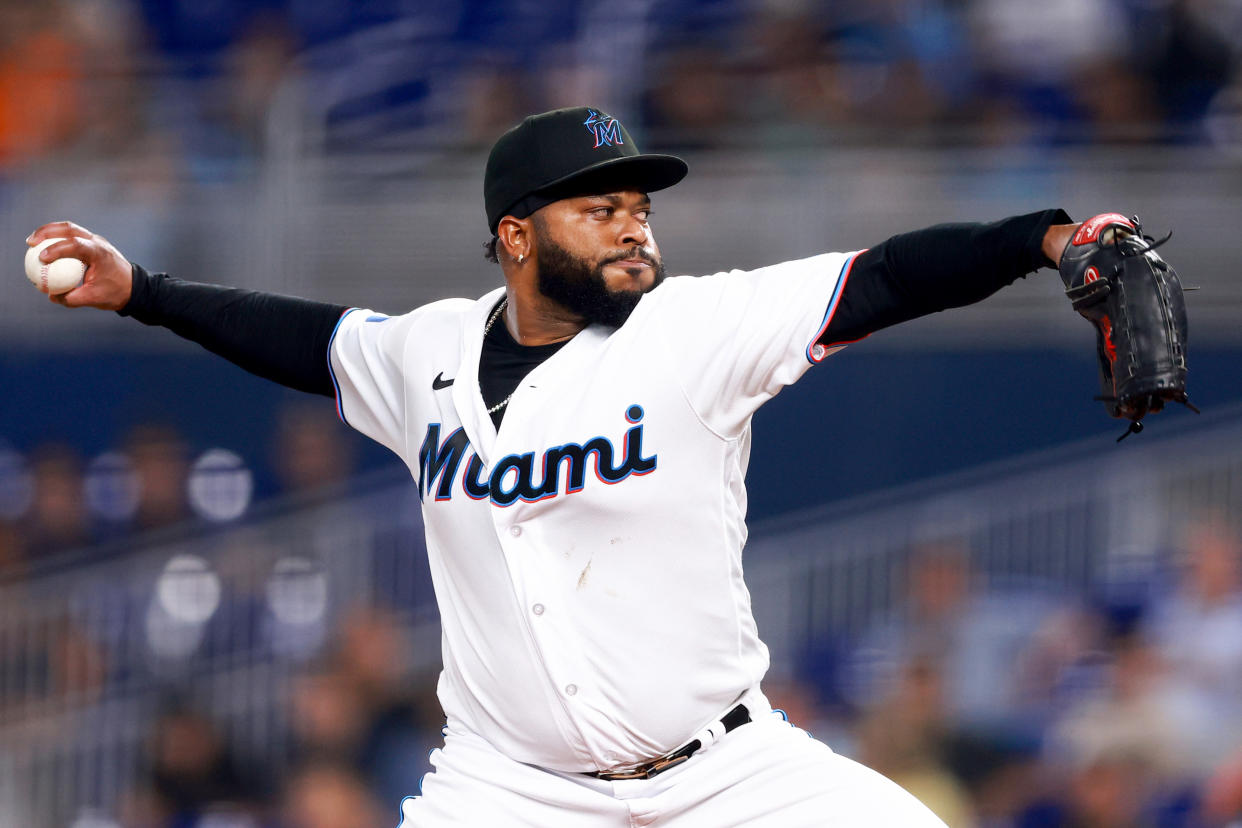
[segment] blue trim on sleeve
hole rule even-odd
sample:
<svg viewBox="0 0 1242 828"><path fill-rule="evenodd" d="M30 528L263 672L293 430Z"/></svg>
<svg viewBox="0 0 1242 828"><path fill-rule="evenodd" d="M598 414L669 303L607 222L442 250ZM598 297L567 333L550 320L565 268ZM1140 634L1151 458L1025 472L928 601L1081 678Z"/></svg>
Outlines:
<svg viewBox="0 0 1242 828"><path fill-rule="evenodd" d="M360 309L356 308L348 308L340 317L330 337L327 350L327 365L333 386L337 413L340 420L347 425L350 425L344 416L339 383L332 365L332 349L337 333L348 314Z"/></svg>
<svg viewBox="0 0 1242 828"><path fill-rule="evenodd" d="M853 263L864 250L850 256L843 264L819 329L808 345L805 353L808 360L811 364L819 364L827 354L828 347L824 348L824 352L818 359L812 354L820 338L827 331L849 278Z"/></svg>

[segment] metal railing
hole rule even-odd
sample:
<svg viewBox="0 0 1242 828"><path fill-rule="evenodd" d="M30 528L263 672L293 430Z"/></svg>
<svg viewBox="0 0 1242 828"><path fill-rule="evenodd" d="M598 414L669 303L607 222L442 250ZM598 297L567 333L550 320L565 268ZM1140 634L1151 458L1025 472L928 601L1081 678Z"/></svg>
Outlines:
<svg viewBox="0 0 1242 828"><path fill-rule="evenodd" d="M149 773L153 724L170 690L212 718L234 749L279 774L290 758L289 688L328 647L344 613L357 606L384 606L412 633L414 666L432 670L439 662L438 621L427 573L417 497L410 482L387 475L352 494L260 512L241 526L114 550L111 556L0 584L0 826L69 825L85 808L112 814L124 792ZM1242 515L1242 408L1206 414L1201 422L1130 440L1120 448L1107 444L1075 446L804 513L775 518L755 526L745 557L754 610L778 675L790 673L808 641L853 638L893 610L913 544L952 537L970 549L976 589L1020 581L1075 595L1153 579L1183 517L1202 507Z"/></svg>
<svg viewBox="0 0 1242 828"><path fill-rule="evenodd" d="M1164 436L1146 433L1141 442L1132 438L1120 447L1096 440L919 483L821 509L776 518L754 527L747 549L747 576L761 633L773 654L773 670L789 670L806 642L821 639L850 640L896 608L911 551L926 544L951 543L967 551L974 590L1019 585L1051 593L1104 595L1119 590L1144 589L1168 571L1168 554L1176 548L1186 521L1208 513L1234 519L1242 514L1242 408L1235 405L1180 427L1163 422Z"/></svg>

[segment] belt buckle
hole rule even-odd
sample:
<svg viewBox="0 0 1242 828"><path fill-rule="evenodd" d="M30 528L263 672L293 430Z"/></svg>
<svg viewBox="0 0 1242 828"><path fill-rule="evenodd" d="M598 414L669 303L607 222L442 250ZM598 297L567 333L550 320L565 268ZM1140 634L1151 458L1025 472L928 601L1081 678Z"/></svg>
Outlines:
<svg viewBox="0 0 1242 828"><path fill-rule="evenodd" d="M642 779L649 779L689 759L690 755L677 755L661 758L640 767L627 771L604 774L600 774L600 778L610 781L616 781Z"/></svg>
<svg viewBox="0 0 1242 828"><path fill-rule="evenodd" d="M659 759L652 763L648 769L646 778L650 778L688 760L692 754L681 754Z"/></svg>

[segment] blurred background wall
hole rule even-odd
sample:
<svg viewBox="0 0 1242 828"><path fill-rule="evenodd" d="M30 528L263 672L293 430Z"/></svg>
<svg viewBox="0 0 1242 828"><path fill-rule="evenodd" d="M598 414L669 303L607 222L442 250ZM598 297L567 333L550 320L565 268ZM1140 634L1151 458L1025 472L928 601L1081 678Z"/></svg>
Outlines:
<svg viewBox="0 0 1242 828"><path fill-rule="evenodd" d="M439 642L416 501L401 463L334 421L331 403L268 385L168 334L109 314L56 308L24 282L19 266L26 234L43 222L67 217L105 235L133 260L184 278L282 292L396 313L443 296L475 296L500 283L499 270L483 260L482 167L491 140L526 114L562 105L596 104L623 119L644 149L683 154L692 176L656 199L654 224L671 271L696 274L872 245L903 229L1063 206L1079 219L1107 209L1139 214L1152 232L1176 231L1165 252L1191 286L1191 396L1205 416L1170 410L1122 445L1098 402L1091 328L1069 310L1054 272L1040 272L978 305L883 331L826 362L757 415L750 478L752 538L747 565L761 631L774 653L769 695L819 737L906 783L954 825L1225 825L1242 815L1242 577L1239 560L1239 239L1242 216L1242 3L1231 0L902 0L820 3L789 0L506 2L85 0L36 4L0 1L0 261L10 262L0 312L0 826L367 826L394 823L400 797L415 792L442 722L433 694Z"/></svg>

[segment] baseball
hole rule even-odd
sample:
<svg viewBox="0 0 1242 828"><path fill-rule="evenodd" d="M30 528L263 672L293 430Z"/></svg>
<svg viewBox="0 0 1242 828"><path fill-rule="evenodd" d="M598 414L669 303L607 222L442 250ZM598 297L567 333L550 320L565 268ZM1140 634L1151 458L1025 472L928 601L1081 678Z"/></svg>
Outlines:
<svg viewBox="0 0 1242 828"><path fill-rule="evenodd" d="M36 246L29 248L25 256L25 272L28 279L42 292L49 294L59 294L64 293L82 284L86 266L82 261L74 258L59 258L50 263L43 263L39 258L39 254L50 245L63 239L57 238L50 238L43 241Z"/></svg>

